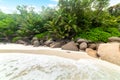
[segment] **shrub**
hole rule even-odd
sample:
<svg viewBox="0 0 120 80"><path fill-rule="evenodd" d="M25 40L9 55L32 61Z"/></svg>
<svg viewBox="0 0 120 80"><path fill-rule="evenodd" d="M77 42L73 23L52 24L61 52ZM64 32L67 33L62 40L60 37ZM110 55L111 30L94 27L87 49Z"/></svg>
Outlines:
<svg viewBox="0 0 120 80"><path fill-rule="evenodd" d="M14 43L18 40L22 39L22 37L14 37L12 40L13 44Z"/></svg>
<svg viewBox="0 0 120 80"><path fill-rule="evenodd" d="M95 28L88 30L90 31L83 32L80 34L76 36L76 38L79 37L87 39L95 42L100 42L98 41L102 42L100 41L105 42L107 42L108 38L114 36L120 37L120 31L116 28L108 27L110 28L98 27L100 28Z"/></svg>
<svg viewBox="0 0 120 80"><path fill-rule="evenodd" d="M118 28L109 28L105 30L107 32L111 34L111 36L116 36L120 37L120 32Z"/></svg>
<svg viewBox="0 0 120 80"><path fill-rule="evenodd" d="M108 38L111 37L111 34L107 32L106 32L101 28L92 28L94 29L90 29L90 30L86 32L83 32L77 36L83 38L96 42L102 42L100 41L105 42L107 42Z"/></svg>
<svg viewBox="0 0 120 80"><path fill-rule="evenodd" d="M43 32L45 33L40 33L35 35L35 37L39 38L37 39L42 39L46 38L49 34L48 32Z"/></svg>

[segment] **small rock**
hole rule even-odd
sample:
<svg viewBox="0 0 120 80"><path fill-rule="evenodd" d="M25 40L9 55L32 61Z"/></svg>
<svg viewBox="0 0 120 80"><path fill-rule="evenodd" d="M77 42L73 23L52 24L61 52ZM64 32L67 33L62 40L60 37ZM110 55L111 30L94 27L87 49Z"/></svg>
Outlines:
<svg viewBox="0 0 120 80"><path fill-rule="evenodd" d="M31 41L32 46L34 43L34 41L38 41L38 38L37 37L33 37Z"/></svg>
<svg viewBox="0 0 120 80"><path fill-rule="evenodd" d="M44 40L40 40L39 42L41 43L39 44L43 46L44 44Z"/></svg>
<svg viewBox="0 0 120 80"><path fill-rule="evenodd" d="M59 48L63 45L59 42L53 42L51 45L50 43L50 47L53 48Z"/></svg>
<svg viewBox="0 0 120 80"><path fill-rule="evenodd" d="M89 44L89 48L94 49L94 51L97 47L97 45L93 43L91 44Z"/></svg>
<svg viewBox="0 0 120 80"><path fill-rule="evenodd" d="M32 40L34 41L39 39L37 37L33 37Z"/></svg>
<svg viewBox="0 0 120 80"><path fill-rule="evenodd" d="M87 43L86 42L82 42L79 46L80 50L85 50L87 47Z"/></svg>
<svg viewBox="0 0 120 80"><path fill-rule="evenodd" d="M120 38L118 37L111 37L107 39L109 40L107 41L112 42L120 42Z"/></svg>
<svg viewBox="0 0 120 80"><path fill-rule="evenodd" d="M70 50L75 51L79 51L79 50L74 41L70 41L72 42L69 42L61 47L63 48L61 49L66 50Z"/></svg>
<svg viewBox="0 0 120 80"><path fill-rule="evenodd" d="M27 45L28 43L22 40L19 40L15 42L18 44L22 44Z"/></svg>
<svg viewBox="0 0 120 80"><path fill-rule="evenodd" d="M50 46L50 44L54 42L54 41L50 39L50 40L45 41L44 43L46 46Z"/></svg>
<svg viewBox="0 0 120 80"><path fill-rule="evenodd" d="M80 43L84 42L88 43L88 40L84 39L79 39L78 38L77 43L81 44Z"/></svg>
<svg viewBox="0 0 120 80"><path fill-rule="evenodd" d="M90 48L86 48L86 50L85 50L88 55L94 57L94 58L98 58L100 56L97 55L97 51Z"/></svg>
<svg viewBox="0 0 120 80"><path fill-rule="evenodd" d="M38 40L37 40L33 42L33 46L36 47L40 46L40 44Z"/></svg>

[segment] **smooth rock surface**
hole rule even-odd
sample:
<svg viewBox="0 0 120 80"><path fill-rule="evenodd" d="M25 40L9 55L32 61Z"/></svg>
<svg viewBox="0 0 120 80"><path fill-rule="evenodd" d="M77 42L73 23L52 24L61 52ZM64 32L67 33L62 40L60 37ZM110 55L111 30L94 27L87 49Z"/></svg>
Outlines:
<svg viewBox="0 0 120 80"><path fill-rule="evenodd" d="M88 45L89 47L90 48L95 50L96 48L97 50L97 45L94 43Z"/></svg>
<svg viewBox="0 0 120 80"><path fill-rule="evenodd" d="M54 41L50 39L50 40L45 41L44 43L46 46L50 46L50 43L51 45Z"/></svg>
<svg viewBox="0 0 120 80"><path fill-rule="evenodd" d="M40 46L40 42L37 40L35 41L33 41L33 46L36 47Z"/></svg>
<svg viewBox="0 0 120 80"><path fill-rule="evenodd" d="M37 37L33 37L31 41L31 44L34 45L34 41L39 41Z"/></svg>
<svg viewBox="0 0 120 80"><path fill-rule="evenodd" d="M84 51L90 56L93 57L98 58L97 53L97 51L90 48L88 48Z"/></svg>
<svg viewBox="0 0 120 80"><path fill-rule="evenodd" d="M85 50L87 47L88 46L86 42L82 42L79 46L80 50Z"/></svg>
<svg viewBox="0 0 120 80"><path fill-rule="evenodd" d="M63 45L62 44L61 42L52 42L54 43L50 44L50 47L53 48L59 48Z"/></svg>
<svg viewBox="0 0 120 80"><path fill-rule="evenodd" d="M98 55L99 55L101 59L108 61L112 63L120 65L120 44L118 43L103 43L105 44L100 44L98 50Z"/></svg>
<svg viewBox="0 0 120 80"><path fill-rule="evenodd" d="M17 40L16 43L19 44L27 45L28 43L22 40Z"/></svg>
<svg viewBox="0 0 120 80"><path fill-rule="evenodd" d="M74 41L70 41L72 42L69 42L61 47L63 48L61 49L66 50L70 50L75 51L79 51L79 50Z"/></svg>
<svg viewBox="0 0 120 80"><path fill-rule="evenodd" d="M77 43L81 44L80 43L84 42L88 43L89 41L85 39L79 39L78 38Z"/></svg>
<svg viewBox="0 0 120 80"><path fill-rule="evenodd" d="M111 42L120 42L120 37L112 37L108 38L108 41Z"/></svg>

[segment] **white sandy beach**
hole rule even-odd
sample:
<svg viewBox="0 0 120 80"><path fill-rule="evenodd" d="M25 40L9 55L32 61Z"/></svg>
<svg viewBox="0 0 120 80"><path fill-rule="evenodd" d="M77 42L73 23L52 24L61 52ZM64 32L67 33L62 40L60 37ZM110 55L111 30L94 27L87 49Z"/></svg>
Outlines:
<svg viewBox="0 0 120 80"><path fill-rule="evenodd" d="M1 42L0 47L0 80L120 80L120 67L114 64L108 62L93 58L89 56L84 52L79 52L64 50L59 49L61 48L52 49L54 48L44 47L38 47L26 46L18 44L2 44Z"/></svg>
<svg viewBox="0 0 120 80"><path fill-rule="evenodd" d="M27 53L31 54L29 53L34 54L38 54L47 55L51 55L63 57L72 59L77 60L79 60L81 58L93 58L89 56L84 52L72 51L66 50L62 50L59 48L51 48L42 46L38 47L34 47L30 45L27 46L19 44L13 44L9 43L5 44L1 43L0 46L0 53L9 53L7 52L12 53Z"/></svg>

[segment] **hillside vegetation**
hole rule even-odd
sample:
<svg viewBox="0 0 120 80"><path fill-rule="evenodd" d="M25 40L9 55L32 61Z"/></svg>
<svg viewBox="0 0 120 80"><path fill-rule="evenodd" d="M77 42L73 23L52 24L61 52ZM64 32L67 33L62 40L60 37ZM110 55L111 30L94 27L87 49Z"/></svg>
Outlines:
<svg viewBox="0 0 120 80"><path fill-rule="evenodd" d="M6 14L1 11L0 12L0 41L12 41L14 42L19 39L24 38L32 39L33 37L37 37L40 39L51 39L59 40L66 39L73 40L77 38L83 38L97 42L100 41L106 42L108 37L115 36L116 36L120 37L120 4L119 4L109 7L109 0L59 0L58 6L57 8L43 7L42 6L42 11L38 13L34 11L34 8L32 7L28 7L24 5L22 6L18 6L16 7L19 13L7 14Z"/></svg>

